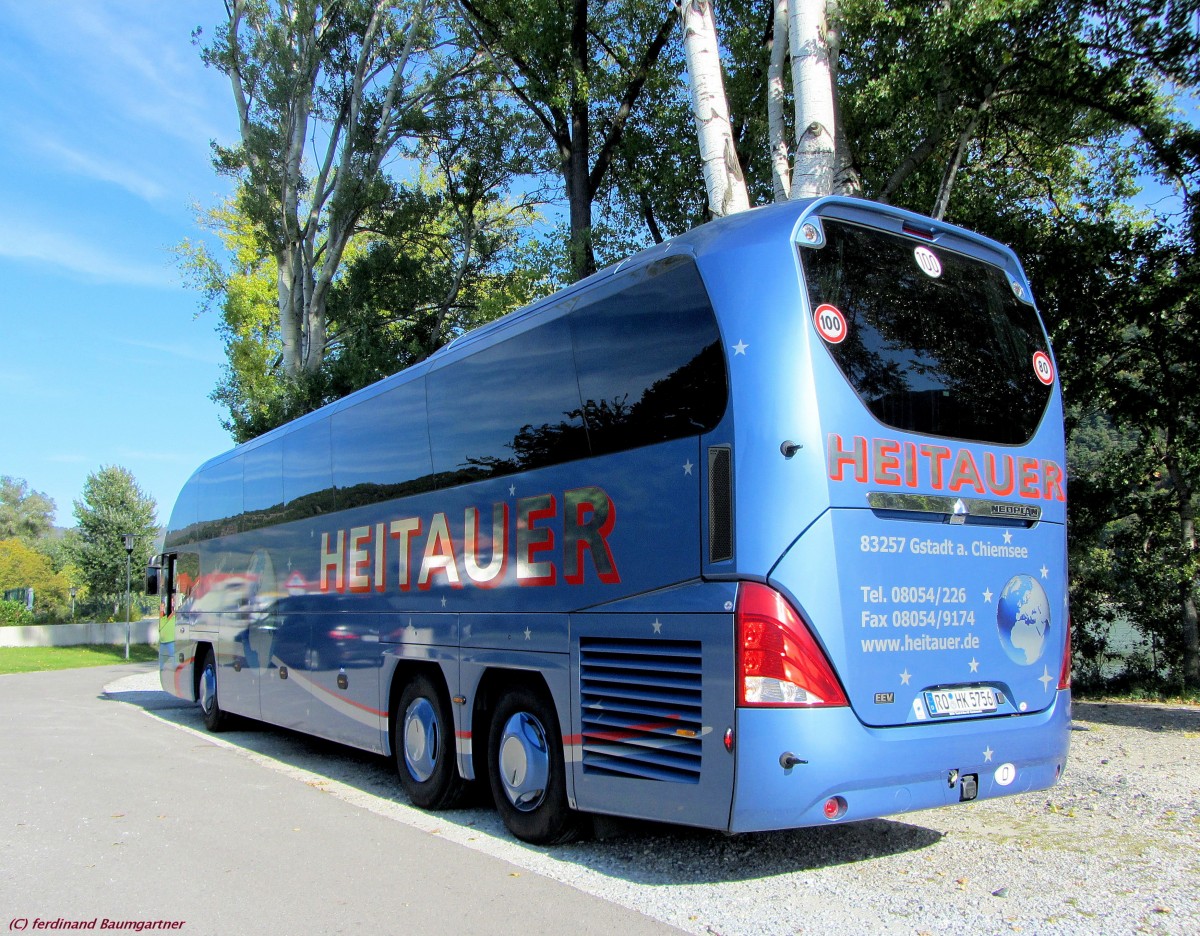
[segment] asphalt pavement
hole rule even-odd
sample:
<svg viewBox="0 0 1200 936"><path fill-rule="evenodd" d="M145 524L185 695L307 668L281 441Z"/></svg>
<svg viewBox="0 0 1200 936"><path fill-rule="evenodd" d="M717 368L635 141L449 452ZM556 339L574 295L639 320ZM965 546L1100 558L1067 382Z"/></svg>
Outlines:
<svg viewBox="0 0 1200 936"><path fill-rule="evenodd" d="M522 934L655 934L680 932L642 914L440 836L435 820L420 828L329 794L319 782L285 771L267 769L233 745L171 723L194 718L166 694L142 693L140 705L102 690L123 677L148 671L145 665L0 676L0 930L37 932L86 929L199 934Z"/></svg>

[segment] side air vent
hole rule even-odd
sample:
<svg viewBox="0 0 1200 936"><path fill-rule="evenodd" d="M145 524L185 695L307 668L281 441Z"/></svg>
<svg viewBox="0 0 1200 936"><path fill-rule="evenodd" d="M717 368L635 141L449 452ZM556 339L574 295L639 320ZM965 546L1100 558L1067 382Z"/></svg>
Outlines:
<svg viewBox="0 0 1200 936"><path fill-rule="evenodd" d="M730 560L733 556L732 505L731 451L728 446L715 446L708 449L709 530L709 562Z"/></svg>
<svg viewBox="0 0 1200 936"><path fill-rule="evenodd" d="M700 781L702 741L701 646L699 641L635 640L583 637L580 641L580 673L582 716L582 763L585 773L609 776L694 784Z"/></svg>

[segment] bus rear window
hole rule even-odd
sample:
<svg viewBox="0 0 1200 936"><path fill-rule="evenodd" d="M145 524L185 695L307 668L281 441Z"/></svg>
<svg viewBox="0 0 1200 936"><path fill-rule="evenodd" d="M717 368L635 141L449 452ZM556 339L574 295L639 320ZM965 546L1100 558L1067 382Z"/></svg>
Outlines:
<svg viewBox="0 0 1200 936"><path fill-rule="evenodd" d="M1017 299L1003 270L989 263L894 234L824 219L826 243L822 248L799 248L811 307L833 306L845 321L845 334L823 342L864 404L880 421L899 430L998 444L1023 444L1032 437L1050 398L1052 388L1034 373L1035 354L1049 352L1035 309Z"/></svg>

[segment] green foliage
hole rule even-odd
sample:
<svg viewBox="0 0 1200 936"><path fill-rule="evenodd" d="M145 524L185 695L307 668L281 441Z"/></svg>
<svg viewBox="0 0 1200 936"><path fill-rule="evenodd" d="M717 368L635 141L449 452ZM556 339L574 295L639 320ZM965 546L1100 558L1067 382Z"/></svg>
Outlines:
<svg viewBox="0 0 1200 936"><path fill-rule="evenodd" d="M0 627L7 626L20 626L34 624L34 618L22 602L0 600Z"/></svg>
<svg viewBox="0 0 1200 936"><path fill-rule="evenodd" d="M34 615L38 618L65 617L70 606L69 590L72 583L70 571L55 571L50 557L19 540L14 538L0 541L0 591L16 588L34 588Z"/></svg>
<svg viewBox="0 0 1200 936"><path fill-rule="evenodd" d="M244 210L248 198L244 186L235 197L201 213L200 224L218 236L227 258L224 263L205 242L184 241L176 250L186 281L203 295L203 311L220 315L217 330L224 344L227 359L221 380L211 398L228 409L230 416L223 424L241 442L312 409L295 401L296 387L304 384L303 378L284 375L277 303L276 273L273 259L264 252L258 226Z"/></svg>
<svg viewBox="0 0 1200 936"><path fill-rule="evenodd" d="M40 492L29 490L26 480L0 475L0 539L19 538L27 542L32 542L48 535L52 527L56 505L52 499Z"/></svg>
<svg viewBox="0 0 1200 936"><path fill-rule="evenodd" d="M1159 227L1132 232L1124 263L1101 304L1092 310L1087 328L1073 333L1080 386L1088 393L1089 404L1121 434L1124 444L1100 446L1098 463L1081 465L1092 489L1084 488L1081 507L1099 533L1095 546L1112 568L1111 578L1097 582L1095 590L1122 609L1159 652L1159 676L1179 687L1200 689L1200 643L1196 610L1200 595L1200 555L1196 548L1196 517L1200 504L1200 403L1194 388L1200 385L1200 362L1193 347L1200 324L1200 269L1194 220L1187 237L1171 237Z"/></svg>
<svg viewBox="0 0 1200 936"><path fill-rule="evenodd" d="M79 570L80 578L94 598L109 608L114 616L119 615L124 605L128 555L132 590L141 592L142 571L149 562L157 532L154 500L140 489L131 473L120 466L106 466L87 477L81 497L73 503L79 534L73 545L74 560ZM122 538L125 533L135 536L133 552L127 555Z"/></svg>
<svg viewBox="0 0 1200 936"><path fill-rule="evenodd" d="M1077 656L1085 685L1102 685L1101 671L1112 667L1106 638L1114 620L1128 620L1153 648L1152 658L1130 664L1124 683L1133 678L1155 690L1197 686L1196 596L1198 573L1194 526L1200 480L1200 423L1195 396L1189 389L1200 381L1200 365L1191 349L1199 322L1196 303L1198 272L1194 231L1176 233L1151 219L1135 217L1116 196L1082 201L1072 216L1032 218L1010 237L1024 254L1054 338L1068 407L1072 600Z"/></svg>
<svg viewBox="0 0 1200 936"><path fill-rule="evenodd" d="M965 186L988 191L993 202L1033 199L1051 209L1060 175L1076 176L1072 165L1080 155L1103 163L1118 151L1165 177L1176 178L1186 163L1188 127L1173 118L1163 86L1194 71L1195 49L1171 57L1146 33L1134 28L1154 18L1154 6L1073 0L1008 0L932 2L928 0L846 0L841 4L845 50L839 84L845 118L867 194L925 212L942 213L952 188ZM1195 26L1184 21L1181 32L1195 40ZM1170 140L1178 146L1168 157Z"/></svg>

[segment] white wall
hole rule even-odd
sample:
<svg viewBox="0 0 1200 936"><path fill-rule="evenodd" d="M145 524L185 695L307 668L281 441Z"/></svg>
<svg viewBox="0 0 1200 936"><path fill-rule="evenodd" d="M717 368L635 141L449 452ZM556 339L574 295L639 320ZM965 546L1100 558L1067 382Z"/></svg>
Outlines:
<svg viewBox="0 0 1200 936"><path fill-rule="evenodd" d="M89 623L36 625L0 627L0 647L27 647L68 646L89 644L124 645L126 638L126 623ZM145 644L158 645L158 618L147 618L132 623L130 627L130 644Z"/></svg>

